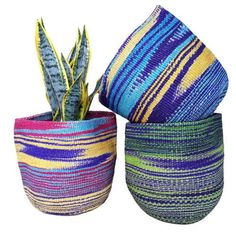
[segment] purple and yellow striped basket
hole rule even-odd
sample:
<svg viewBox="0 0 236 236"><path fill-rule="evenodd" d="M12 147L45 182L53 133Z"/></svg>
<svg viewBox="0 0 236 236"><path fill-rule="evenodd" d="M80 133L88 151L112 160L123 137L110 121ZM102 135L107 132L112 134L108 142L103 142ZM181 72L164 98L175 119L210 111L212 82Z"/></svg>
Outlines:
<svg viewBox="0 0 236 236"><path fill-rule="evenodd" d="M132 122L141 123L156 123L193 121L206 118L213 114L215 110L225 95L228 85L228 78L225 70L219 61L215 56L195 34L182 22L172 14L160 6L157 6L151 15L125 40L103 75L101 89L99 98L101 103L113 111Z"/></svg>
<svg viewBox="0 0 236 236"><path fill-rule="evenodd" d="M94 209L101 205L107 198L111 189L116 158L116 119L114 114L109 112L89 112L87 119L82 121L62 122L53 122L51 113L46 113L34 116L15 120L14 136L18 162L25 192L31 203L42 212L58 215L74 215L84 213Z"/></svg>

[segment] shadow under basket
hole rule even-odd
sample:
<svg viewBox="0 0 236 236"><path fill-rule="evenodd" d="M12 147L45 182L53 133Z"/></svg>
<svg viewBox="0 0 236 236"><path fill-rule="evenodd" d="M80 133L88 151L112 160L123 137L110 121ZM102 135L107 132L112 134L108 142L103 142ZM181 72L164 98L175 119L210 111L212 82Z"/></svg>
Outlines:
<svg viewBox="0 0 236 236"><path fill-rule="evenodd" d="M178 123L167 123L163 124L147 123L142 124L134 123L127 123L126 128L126 141L125 145L126 165L126 179L129 190L137 203L147 214L155 218L166 222L178 224L188 224L196 222L202 219L211 212L218 202L221 196L223 189L223 161L224 155L222 125L222 119L220 114L215 114L201 121Z"/></svg>
<svg viewBox="0 0 236 236"><path fill-rule="evenodd" d="M111 189L116 158L116 119L114 114L109 112L89 112L86 120L76 121L56 122L52 121L51 113L46 113L27 118L15 119L14 136L19 166L24 187L26 194L33 205L41 211L46 213L58 215L74 215L84 213L94 209L101 205L107 198Z"/></svg>

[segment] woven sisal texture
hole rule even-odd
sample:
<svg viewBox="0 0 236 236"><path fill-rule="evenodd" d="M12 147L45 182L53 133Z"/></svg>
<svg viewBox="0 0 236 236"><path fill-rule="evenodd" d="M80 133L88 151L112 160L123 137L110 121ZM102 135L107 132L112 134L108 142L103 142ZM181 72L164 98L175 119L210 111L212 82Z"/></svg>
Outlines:
<svg viewBox="0 0 236 236"><path fill-rule="evenodd" d="M116 121L114 113L104 112L90 112L87 119L82 121L64 122L56 122L50 121L52 118L50 113L47 113L32 117L20 119L16 119L14 132L15 136L15 142L19 166L25 191L29 199L34 206L43 212L51 214L66 215L71 215L80 214L96 208L102 204L107 198L111 188L116 157Z"/></svg>
<svg viewBox="0 0 236 236"><path fill-rule="evenodd" d="M128 37L119 50L104 73L102 80L102 85L99 98L101 103L110 109L126 118L132 122L144 123L193 121L205 118L213 114L215 110L225 95L228 84L228 80L226 72L214 55L190 30L187 26L169 12L160 6L158 6L146 21L141 25Z"/></svg>
<svg viewBox="0 0 236 236"><path fill-rule="evenodd" d="M179 224L187 224L197 222L206 216L216 205L220 198L223 188L223 159L224 155L223 148L222 122L220 114L216 114L206 119L194 122L155 124L142 124L128 123L126 127L126 143L125 147L126 163L126 179L128 187L137 204L148 214L162 221Z"/></svg>

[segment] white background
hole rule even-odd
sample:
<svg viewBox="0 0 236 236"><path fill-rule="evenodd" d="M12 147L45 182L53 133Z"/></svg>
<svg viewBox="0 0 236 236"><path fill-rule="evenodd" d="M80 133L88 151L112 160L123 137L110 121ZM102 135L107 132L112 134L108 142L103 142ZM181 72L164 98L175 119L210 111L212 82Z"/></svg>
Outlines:
<svg viewBox="0 0 236 236"><path fill-rule="evenodd" d="M178 236L193 235L217 235L236 235L236 140L235 136L236 110L235 102L236 98L236 17L234 0L217 1L205 0L192 1L186 0L135 0L99 0L95 1L89 0L66 0L62 1L42 0L1 0L0 5L0 129L0 217L0 235L48 236L53 235L87 235L173 235ZM225 186L223 195L218 205L208 217L196 224L183 226L164 223L148 216L139 208L132 198L127 189L125 181L124 152L124 133L125 119L118 117L118 151L116 168L112 191L107 201L98 209L82 215L70 217L64 217L48 215L41 213L30 204L24 193L17 164L13 140L13 132L14 118L35 114L49 110L41 77L35 49L34 35L36 18L43 17L47 29L58 51L69 52L74 42L78 26L82 27L86 23L93 51L88 77L91 91L97 79L103 73L121 44L130 33L147 18L158 3L170 11L184 22L215 54L222 63L228 73L230 84L227 96L218 108L218 112L223 113L225 150ZM106 110L95 97L92 108L98 110Z"/></svg>

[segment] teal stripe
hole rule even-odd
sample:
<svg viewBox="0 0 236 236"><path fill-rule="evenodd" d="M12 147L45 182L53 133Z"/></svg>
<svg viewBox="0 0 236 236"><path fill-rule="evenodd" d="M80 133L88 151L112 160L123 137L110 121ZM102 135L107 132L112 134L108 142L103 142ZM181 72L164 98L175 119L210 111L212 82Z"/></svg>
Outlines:
<svg viewBox="0 0 236 236"><path fill-rule="evenodd" d="M66 129L62 129L46 130L35 130L21 129L15 129L15 132L20 133L26 133L43 134L67 134L81 132L91 129L87 127L87 130L86 128L84 129L74 128L72 131L70 128ZM113 128L115 128L115 126L110 126L109 128L101 129L99 129L99 131L83 134L86 136L93 136L110 129ZM84 135L79 135L82 136ZM94 128L96 128L95 126Z"/></svg>

